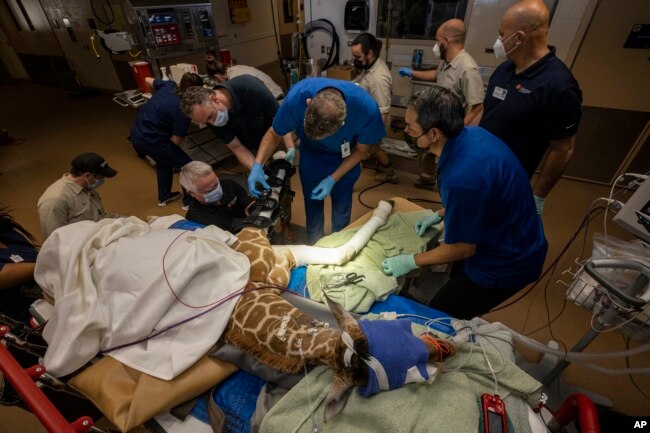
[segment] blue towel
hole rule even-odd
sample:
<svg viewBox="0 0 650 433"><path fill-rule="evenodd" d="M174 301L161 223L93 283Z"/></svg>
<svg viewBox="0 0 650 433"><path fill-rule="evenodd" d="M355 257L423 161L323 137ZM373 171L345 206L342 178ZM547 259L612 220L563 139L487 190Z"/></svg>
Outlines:
<svg viewBox="0 0 650 433"><path fill-rule="evenodd" d="M295 268L291 269L290 274L290 279L288 287L291 290L308 298L309 298L309 291L305 289L306 283L307 267L305 266Z"/></svg>
<svg viewBox="0 0 650 433"><path fill-rule="evenodd" d="M172 229L179 229L183 230L194 231L200 228L204 228L206 226L203 224L183 219L176 222L172 224L169 228Z"/></svg>
<svg viewBox="0 0 650 433"><path fill-rule="evenodd" d="M410 320L360 320L359 325L368 339L369 353L381 363L387 375L390 390L403 386L409 369L416 366L424 379L428 381L429 377L426 367L428 356L428 350L424 342L412 334ZM366 386L358 387L358 395L365 397L381 392L375 371L369 367L369 380Z"/></svg>
<svg viewBox="0 0 650 433"><path fill-rule="evenodd" d="M248 433L251 431L250 424L250 420L255 409L258 396L264 384L263 380L246 372L239 370L222 382L213 390L212 397L216 403L222 410L226 416L224 431L226 433ZM206 403L204 399L199 399L193 408L191 414L196 418L204 422L209 424L209 419L207 413Z"/></svg>

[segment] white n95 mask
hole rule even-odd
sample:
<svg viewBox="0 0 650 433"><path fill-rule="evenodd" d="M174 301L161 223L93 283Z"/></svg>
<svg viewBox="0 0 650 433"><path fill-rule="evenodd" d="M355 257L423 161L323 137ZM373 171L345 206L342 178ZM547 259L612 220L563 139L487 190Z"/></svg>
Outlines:
<svg viewBox="0 0 650 433"><path fill-rule="evenodd" d="M220 201L223 195L223 191L220 182L215 189L206 194L203 194L203 198L206 203L208 204L212 204Z"/></svg>
<svg viewBox="0 0 650 433"><path fill-rule="evenodd" d="M433 47L432 49L434 57L437 60L441 59L441 53L440 48L438 43L436 43Z"/></svg>
<svg viewBox="0 0 650 433"><path fill-rule="evenodd" d="M496 59L506 59L507 57L506 53L505 48L502 41L498 36L493 48Z"/></svg>
<svg viewBox="0 0 650 433"><path fill-rule="evenodd" d="M213 126L217 127L221 127L226 125L229 119L228 111L226 110L218 110L215 119L213 123Z"/></svg>
<svg viewBox="0 0 650 433"><path fill-rule="evenodd" d="M506 41L517 33L516 31L506 38L502 40L501 37L497 37L497 39L493 47L495 55L497 59L506 59L508 54L517 48L520 45L515 45L510 51L506 52L503 42Z"/></svg>

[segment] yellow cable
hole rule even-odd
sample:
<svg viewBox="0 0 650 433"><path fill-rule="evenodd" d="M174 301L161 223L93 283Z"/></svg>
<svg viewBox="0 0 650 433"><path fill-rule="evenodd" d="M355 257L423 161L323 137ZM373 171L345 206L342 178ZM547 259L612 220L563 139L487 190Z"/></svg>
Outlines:
<svg viewBox="0 0 650 433"><path fill-rule="evenodd" d="M142 52L140 49L137 53L133 54L132 55L131 50L128 51L128 52L130 56L134 58L139 56Z"/></svg>
<svg viewBox="0 0 650 433"><path fill-rule="evenodd" d="M97 59L100 59L101 57L97 51L95 45L95 33L94 33L90 36L91 44L91 45Z"/></svg>

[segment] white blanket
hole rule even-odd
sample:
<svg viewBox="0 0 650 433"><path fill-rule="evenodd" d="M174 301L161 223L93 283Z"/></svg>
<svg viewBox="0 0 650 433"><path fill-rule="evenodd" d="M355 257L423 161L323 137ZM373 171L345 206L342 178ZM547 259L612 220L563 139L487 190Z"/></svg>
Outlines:
<svg viewBox="0 0 650 433"><path fill-rule="evenodd" d="M49 346L43 362L47 370L55 376L66 375L78 369L100 352L141 339L210 309L216 302L243 288L248 281L250 264L247 258L229 247L235 239L231 234L212 226L192 232L169 229L154 229L135 217L95 222L84 221L57 229L45 242L38 256L35 273L36 282L55 299L54 313L42 333ZM165 380L173 379L203 356L222 334L237 300L237 295L211 311L146 341L110 352L110 356L135 369Z"/></svg>

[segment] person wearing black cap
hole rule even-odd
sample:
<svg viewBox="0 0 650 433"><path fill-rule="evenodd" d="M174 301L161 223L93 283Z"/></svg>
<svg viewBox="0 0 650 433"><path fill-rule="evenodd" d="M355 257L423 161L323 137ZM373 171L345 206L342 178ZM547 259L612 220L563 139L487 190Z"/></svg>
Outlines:
<svg viewBox="0 0 650 433"><path fill-rule="evenodd" d="M111 178L118 174L116 170L110 167L104 158L95 153L82 153L72 160L70 172L65 174L58 180L49 186L38 200L38 210L43 240L47 238L54 230L68 224L84 220L97 221L106 218L117 218L121 215L106 212L96 189L104 183L105 178Z"/></svg>

